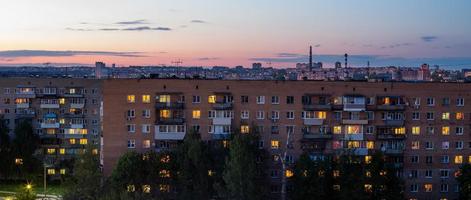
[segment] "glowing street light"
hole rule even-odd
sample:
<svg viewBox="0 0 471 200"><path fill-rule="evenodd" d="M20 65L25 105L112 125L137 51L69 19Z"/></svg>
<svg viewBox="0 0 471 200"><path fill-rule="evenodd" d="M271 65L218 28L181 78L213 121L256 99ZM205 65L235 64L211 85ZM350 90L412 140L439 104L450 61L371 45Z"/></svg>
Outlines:
<svg viewBox="0 0 471 200"><path fill-rule="evenodd" d="M26 186L26 189L31 190L32 189L32 185L28 183Z"/></svg>

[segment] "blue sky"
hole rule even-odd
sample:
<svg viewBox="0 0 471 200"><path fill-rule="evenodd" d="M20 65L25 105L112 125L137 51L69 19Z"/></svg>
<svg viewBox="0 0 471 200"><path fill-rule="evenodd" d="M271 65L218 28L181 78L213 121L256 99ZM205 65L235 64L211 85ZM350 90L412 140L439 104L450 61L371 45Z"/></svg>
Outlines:
<svg viewBox="0 0 471 200"><path fill-rule="evenodd" d="M291 1L273 0L134 0L11 0L2 2L0 9L0 64L35 63L51 62L60 63L79 63L90 64L97 60L120 65L169 64L174 60L181 59L184 65L225 65L229 66L248 65L253 61L270 62L275 66L294 66L295 62L305 62L309 44L314 46L315 60L326 62L328 66L347 52L351 57L352 65L362 66L369 60L372 66L395 65L416 66L423 62L452 67L471 67L471 1L467 0L444 1L440 0L400 0L390 1L368 0L295 0Z"/></svg>

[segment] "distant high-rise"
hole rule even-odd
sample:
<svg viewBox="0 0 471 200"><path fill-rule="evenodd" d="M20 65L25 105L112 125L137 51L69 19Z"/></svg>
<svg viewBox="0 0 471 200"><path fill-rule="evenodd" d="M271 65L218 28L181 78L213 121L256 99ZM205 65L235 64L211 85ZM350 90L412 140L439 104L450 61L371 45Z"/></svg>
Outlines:
<svg viewBox="0 0 471 200"><path fill-rule="evenodd" d="M95 67L96 67L95 70L95 77L98 79L100 79L104 77L104 75L106 64L103 62L96 62Z"/></svg>
<svg viewBox="0 0 471 200"><path fill-rule="evenodd" d="M335 62L335 68L341 68L341 62L337 62L339 61Z"/></svg>
<svg viewBox="0 0 471 200"><path fill-rule="evenodd" d="M345 59L345 66L343 67L348 68L348 54L346 54L344 55Z"/></svg>
<svg viewBox="0 0 471 200"><path fill-rule="evenodd" d="M312 46L310 46L309 59L309 67L311 70L313 66L312 53Z"/></svg>

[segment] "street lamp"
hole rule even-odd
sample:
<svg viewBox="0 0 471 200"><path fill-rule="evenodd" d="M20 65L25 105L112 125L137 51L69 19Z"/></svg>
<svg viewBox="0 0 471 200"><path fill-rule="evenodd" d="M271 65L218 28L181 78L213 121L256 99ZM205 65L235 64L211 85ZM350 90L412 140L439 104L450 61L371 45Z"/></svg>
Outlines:
<svg viewBox="0 0 471 200"><path fill-rule="evenodd" d="M32 188L32 186L29 182L26 186L27 191L28 190L31 190Z"/></svg>

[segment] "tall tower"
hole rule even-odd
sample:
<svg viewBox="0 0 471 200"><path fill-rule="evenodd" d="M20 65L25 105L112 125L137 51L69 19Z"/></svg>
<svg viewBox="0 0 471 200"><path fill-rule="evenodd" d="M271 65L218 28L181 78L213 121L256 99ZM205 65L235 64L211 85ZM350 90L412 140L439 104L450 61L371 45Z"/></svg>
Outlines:
<svg viewBox="0 0 471 200"><path fill-rule="evenodd" d="M309 59L309 66L310 70L311 70L313 66L312 55L312 46L310 46Z"/></svg>
<svg viewBox="0 0 471 200"><path fill-rule="evenodd" d="M345 68L348 68L348 54L346 54L344 55L345 59Z"/></svg>

